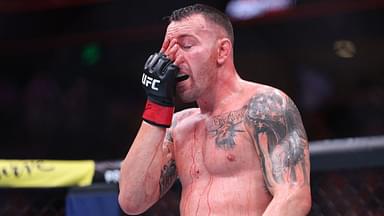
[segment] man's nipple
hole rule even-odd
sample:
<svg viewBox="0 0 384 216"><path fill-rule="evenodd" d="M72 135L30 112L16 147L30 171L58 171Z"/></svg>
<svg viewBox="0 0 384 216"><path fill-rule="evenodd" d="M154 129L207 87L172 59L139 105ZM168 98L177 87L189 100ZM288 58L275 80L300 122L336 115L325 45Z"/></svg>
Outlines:
<svg viewBox="0 0 384 216"><path fill-rule="evenodd" d="M236 160L235 155L234 155L230 153L229 152L226 156L228 161L232 161L231 162Z"/></svg>

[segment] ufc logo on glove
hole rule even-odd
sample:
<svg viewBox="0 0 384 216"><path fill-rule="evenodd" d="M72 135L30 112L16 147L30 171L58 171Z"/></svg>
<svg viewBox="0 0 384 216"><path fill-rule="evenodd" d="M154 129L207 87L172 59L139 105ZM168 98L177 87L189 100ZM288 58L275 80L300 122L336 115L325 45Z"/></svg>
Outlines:
<svg viewBox="0 0 384 216"><path fill-rule="evenodd" d="M159 90L157 86L156 85L156 84L160 84L160 80L156 79L153 78L149 76L144 73L143 72L142 80L142 84L147 87L150 86L153 90L157 91Z"/></svg>
<svg viewBox="0 0 384 216"><path fill-rule="evenodd" d="M176 82L176 77L179 71L179 69L167 56L160 52L151 55L147 60L144 66L144 72L142 76L142 85L147 95L147 100L145 108L143 115L143 120L153 125L163 127L170 127L174 110L174 101Z"/></svg>

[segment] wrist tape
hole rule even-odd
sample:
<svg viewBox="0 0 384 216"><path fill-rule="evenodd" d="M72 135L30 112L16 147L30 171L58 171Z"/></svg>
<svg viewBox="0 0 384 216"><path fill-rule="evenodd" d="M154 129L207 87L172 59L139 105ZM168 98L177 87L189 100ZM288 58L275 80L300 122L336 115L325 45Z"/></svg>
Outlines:
<svg viewBox="0 0 384 216"><path fill-rule="evenodd" d="M150 100L147 100L144 112L142 118L147 122L153 125L164 127L170 127L172 122L172 119L174 111L174 106L166 106L160 105L155 103Z"/></svg>

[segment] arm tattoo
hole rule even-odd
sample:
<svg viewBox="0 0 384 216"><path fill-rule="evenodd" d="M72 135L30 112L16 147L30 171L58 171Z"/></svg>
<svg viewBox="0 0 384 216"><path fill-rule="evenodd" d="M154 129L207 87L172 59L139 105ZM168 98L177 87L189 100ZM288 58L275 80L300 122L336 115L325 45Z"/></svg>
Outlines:
<svg viewBox="0 0 384 216"><path fill-rule="evenodd" d="M172 131L169 129L166 131L165 140L166 142L173 143Z"/></svg>
<svg viewBox="0 0 384 216"><path fill-rule="evenodd" d="M162 197L172 186L177 177L176 170L176 164L175 160L169 160L167 164L163 166L163 167L161 171L159 186L160 184L160 197Z"/></svg>
<svg viewBox="0 0 384 216"><path fill-rule="evenodd" d="M177 120L175 116L173 118L171 127L166 130L166 134L165 139L166 142L173 143L173 139L172 134L173 129L175 128L177 124Z"/></svg>
<svg viewBox="0 0 384 216"><path fill-rule="evenodd" d="M217 147L226 150L233 149L236 144L235 141L235 137L239 132L244 132L246 131L239 128L242 126L245 108L239 110L223 114L224 115L214 116L208 125L208 133L215 137L215 142Z"/></svg>
<svg viewBox="0 0 384 216"><path fill-rule="evenodd" d="M307 139L300 115L294 103L286 96L284 96L277 92L272 90L253 97L248 105L248 110L246 116L247 123L252 129L252 135L255 141L261 163L262 168L267 186L271 188L271 180L276 183L293 182L297 182L297 171L301 171L304 178L305 183L309 183L309 177L307 173L307 165L305 159L305 149L307 149ZM261 145L260 136L265 136L267 140L267 152ZM272 179L269 177L267 167L271 167L271 171Z"/></svg>
<svg viewBox="0 0 384 216"><path fill-rule="evenodd" d="M174 159L170 159L162 168L160 175L159 185L160 191L160 198L171 188L173 184L177 177L176 165L176 161ZM166 130L165 140L166 141L162 144L166 146L166 154L170 154L172 153L170 147L173 143L173 135L172 137L173 130L177 124L177 121L175 116L174 116L171 127Z"/></svg>

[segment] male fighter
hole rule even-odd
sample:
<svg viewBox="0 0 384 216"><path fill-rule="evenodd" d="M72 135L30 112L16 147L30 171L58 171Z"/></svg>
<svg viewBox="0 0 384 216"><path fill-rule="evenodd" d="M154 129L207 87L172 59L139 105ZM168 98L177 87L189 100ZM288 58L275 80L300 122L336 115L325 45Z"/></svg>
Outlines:
<svg viewBox="0 0 384 216"><path fill-rule="evenodd" d="M128 214L139 214L144 212L161 198L178 178L182 186L180 206L180 214L184 216L195 215L215 215L224 216L253 215L298 216L307 214L311 206L310 179L310 167L307 137L298 110L290 98L281 91L272 87L243 80L239 76L234 66L233 53L233 33L232 26L227 16L213 7L197 4L173 11L170 17L164 41L160 51L150 56L145 65L142 84L147 94L147 101L143 116L143 121L136 137L126 157L122 163L121 172L119 202L122 209ZM196 102L199 108L190 108L174 114L174 99L176 93L185 102Z"/></svg>

